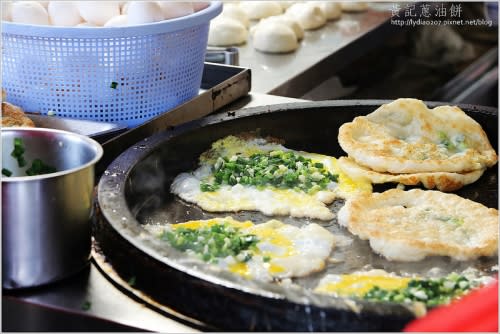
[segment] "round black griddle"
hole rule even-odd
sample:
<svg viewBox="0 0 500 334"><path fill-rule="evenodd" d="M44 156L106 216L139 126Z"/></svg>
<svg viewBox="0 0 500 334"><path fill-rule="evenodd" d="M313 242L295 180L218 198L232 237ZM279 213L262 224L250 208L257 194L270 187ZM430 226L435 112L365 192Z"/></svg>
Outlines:
<svg viewBox="0 0 500 334"><path fill-rule="evenodd" d="M192 259L170 247L144 228L144 224L161 224L231 215L237 219L250 219L258 223L271 218L254 212L215 214L204 212L194 205L183 202L169 192L171 182L179 173L196 169L199 155L210 147L211 143L228 135L251 131L267 136L283 139L287 148L336 156L345 156L337 141L338 127L358 116L368 114L387 101L330 101L276 105L245 109L225 114L214 115L147 138L126 150L108 167L101 178L98 189L98 207L93 234L107 260L126 282L133 278L134 288L139 289L157 302L206 324L208 329L239 331L399 331L415 317L414 308L390 303L377 303L313 294L311 290L324 273L315 274L308 278L294 280L291 286L248 281L226 272L221 272ZM392 263L373 253L368 243L350 235L334 221L321 224L334 233L353 239L351 244L338 251L339 262L328 265L326 273L346 273L362 269L380 268L388 271L425 274L434 267L446 274L472 267L486 272L498 263L497 258L481 258L475 261L461 262L442 257L432 257L416 263ZM492 207L498 207L498 171L496 166L486 171L478 181L459 190L457 194ZM481 124L493 146L497 151L498 134L497 109L462 104L464 111ZM305 222L285 217L278 217L284 222L298 224ZM343 201L335 201L331 207L335 213L342 205ZM382 191L396 185L375 186L375 191ZM427 102L430 108L444 103Z"/></svg>

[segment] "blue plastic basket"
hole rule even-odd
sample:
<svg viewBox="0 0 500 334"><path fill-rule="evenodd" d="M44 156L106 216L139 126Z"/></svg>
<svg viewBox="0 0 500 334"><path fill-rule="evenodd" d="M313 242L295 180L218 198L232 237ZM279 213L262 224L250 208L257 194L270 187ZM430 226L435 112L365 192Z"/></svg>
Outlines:
<svg viewBox="0 0 500 334"><path fill-rule="evenodd" d="M58 116L118 123L133 127L194 97L199 93L207 43L210 20L222 11L222 2L212 2L209 7L188 16L155 23L126 27L102 28L40 26L2 22L2 78L8 101L20 106L26 111L46 113L53 112Z"/></svg>

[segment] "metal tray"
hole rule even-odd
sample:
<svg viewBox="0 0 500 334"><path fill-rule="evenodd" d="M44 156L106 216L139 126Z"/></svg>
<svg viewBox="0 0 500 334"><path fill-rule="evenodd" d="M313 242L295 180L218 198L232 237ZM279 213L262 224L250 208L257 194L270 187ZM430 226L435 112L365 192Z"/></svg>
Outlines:
<svg viewBox="0 0 500 334"><path fill-rule="evenodd" d="M127 129L126 125L121 125L113 123L68 118L64 118L55 116L49 116L30 113L25 114L34 122L36 127L49 128L63 130L88 136L100 142L106 141L110 138L119 134Z"/></svg>
<svg viewBox="0 0 500 334"><path fill-rule="evenodd" d="M412 309L402 305L387 303L375 303L312 294L310 290L324 273L293 281L302 287L298 289L245 280L225 272L215 272L201 264L191 262L184 254L177 252L148 233L142 226L151 222L164 222L173 223L190 219L200 219L228 215L207 213L170 195L169 188L174 177L181 172L194 169L199 155L214 141L227 135L258 129L263 136L269 135L285 140L285 147L336 156L345 155L336 140L339 126L359 115L367 114L388 101L326 101L268 106L240 110L228 115L214 115L150 137L133 145L112 163L101 178L98 189L98 205L94 235L108 261L126 282L134 277L135 287L157 302L204 323L212 328L224 330L323 331L386 331L401 330L415 315ZM453 271L459 271L471 266L487 272L498 262L498 258L481 258L475 261L460 262L444 257L432 257L416 263L398 263L388 261L372 252L367 242L352 236L353 242L351 247L333 251L345 261L327 268L327 273L343 273L370 267L389 271L426 274L431 268L439 267L443 274ZM490 207L498 207L498 169L490 168L477 182L461 189L456 193ZM496 109L466 105L461 108L481 124L493 145L497 150L498 130ZM254 212L242 212L231 215L237 219L250 219L259 223L270 218ZM326 228L337 234L350 235L333 220ZM301 221L287 217L279 218L285 222L297 225ZM343 202L337 201L331 205L335 212ZM432 108L439 103L426 103ZM380 191L389 186L375 187Z"/></svg>

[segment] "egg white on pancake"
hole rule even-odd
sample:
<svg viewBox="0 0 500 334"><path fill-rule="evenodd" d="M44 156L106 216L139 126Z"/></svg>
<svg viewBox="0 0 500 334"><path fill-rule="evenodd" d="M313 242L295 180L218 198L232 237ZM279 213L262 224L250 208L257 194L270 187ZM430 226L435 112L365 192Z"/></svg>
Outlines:
<svg viewBox="0 0 500 334"><path fill-rule="evenodd" d="M458 260L468 260L475 259L481 256L494 256L498 250L498 235L499 231L498 210L494 209L461 197L457 195L438 191L414 189L409 191L393 189L380 193L376 193L361 196L348 200L338 213L338 221L340 225L347 227L350 232L364 240L369 240L371 248L376 252L393 261L418 261L430 255L449 256Z"/></svg>
<svg viewBox="0 0 500 334"><path fill-rule="evenodd" d="M481 126L459 108L454 106L439 106L429 110L421 100L404 98L385 104L366 116L358 116L351 122L343 124L339 129L338 141L343 150L359 164L378 172L398 174L403 173L438 172L450 172L463 173L482 169L493 166L497 161L497 156Z"/></svg>
<svg viewBox="0 0 500 334"><path fill-rule="evenodd" d="M324 220L331 220L334 216L333 212L326 206L338 198L349 198L358 194L371 192L371 183L366 180L353 180L340 170L335 158L324 155L291 150L280 144L272 142L262 138L248 138L228 136L213 143L212 148L201 155L198 169L190 173L182 173L175 178L171 186L171 192L188 202L197 204L204 210L212 212L237 212L243 210L259 211L267 215L289 215L293 217L305 217ZM270 177L284 177L286 173L295 174L295 180L304 180L289 188L267 184L254 185L240 183L249 172L253 173L254 168L248 167L234 178L232 184L222 184L209 191L202 191L203 184L213 184L216 179L215 174L220 165L225 165L239 158L244 160L256 155L269 155L271 161L274 154L284 153L295 155L293 159L310 159L307 177L300 173L306 162L297 161L291 169L283 165L276 166L269 162L268 168L273 172L269 172ZM335 180L329 179L326 175L336 175ZM305 181L311 188L304 188Z"/></svg>
<svg viewBox="0 0 500 334"><path fill-rule="evenodd" d="M463 173L445 172L429 172L402 174L394 174L377 172L356 163L354 159L347 157L342 157L337 160L340 168L353 179L366 179L375 184L390 183L397 183L405 185L417 185L422 184L425 188L430 189L437 188L438 190L446 192L458 190L465 185L475 182L484 174L485 168Z"/></svg>
<svg viewBox="0 0 500 334"><path fill-rule="evenodd" d="M219 267L248 279L255 279L263 281L304 276L324 269L326 260L330 255L335 243L335 236L324 228L314 223L305 225L300 228L274 220L259 224L254 224L250 221L241 222L229 217L204 220L195 220L184 223L168 225L156 231L163 240L167 240L172 245ZM187 243L183 241L189 239L188 233L195 243ZM241 246L247 241L247 247ZM181 231L182 235L175 233Z"/></svg>

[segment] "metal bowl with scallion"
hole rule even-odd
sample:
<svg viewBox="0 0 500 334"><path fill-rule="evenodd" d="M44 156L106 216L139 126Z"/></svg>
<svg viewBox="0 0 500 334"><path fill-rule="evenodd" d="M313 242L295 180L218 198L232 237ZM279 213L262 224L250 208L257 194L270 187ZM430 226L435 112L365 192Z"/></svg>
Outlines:
<svg viewBox="0 0 500 334"><path fill-rule="evenodd" d="M3 288L12 289L37 286L56 281L80 270L87 265L90 255L91 230L90 219L93 212L94 167L104 153L99 143L85 136L61 130L38 128L1 128L2 148L2 284Z"/></svg>

